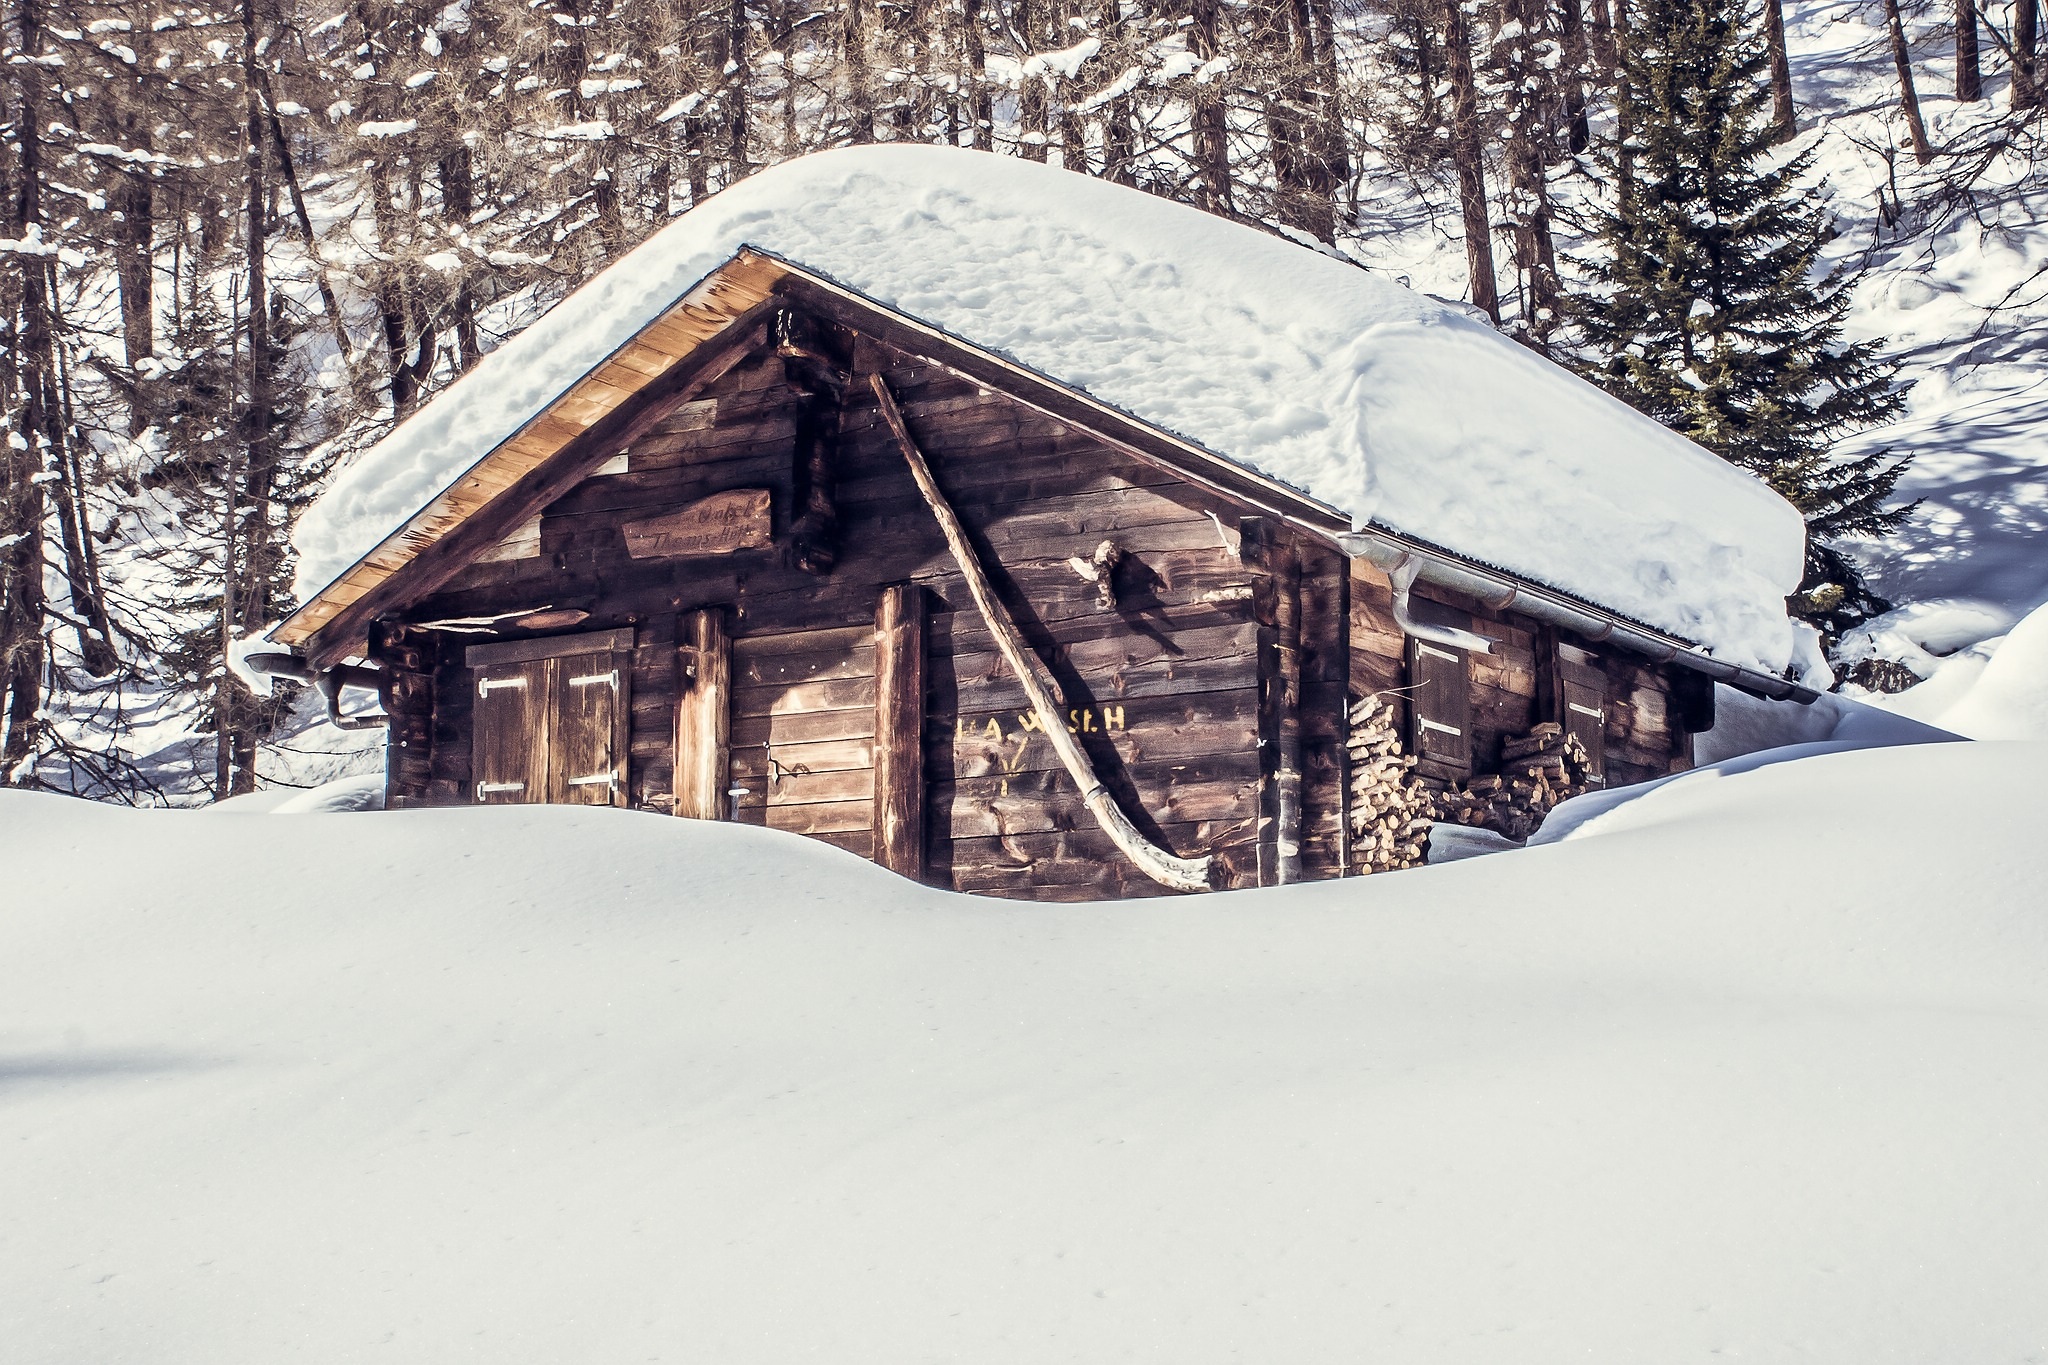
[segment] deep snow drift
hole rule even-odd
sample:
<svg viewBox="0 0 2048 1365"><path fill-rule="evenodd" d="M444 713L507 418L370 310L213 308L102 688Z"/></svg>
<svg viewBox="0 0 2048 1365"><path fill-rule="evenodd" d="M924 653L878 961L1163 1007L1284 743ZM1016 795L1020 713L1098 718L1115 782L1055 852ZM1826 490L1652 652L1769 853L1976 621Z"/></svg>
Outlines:
<svg viewBox="0 0 2048 1365"><path fill-rule="evenodd" d="M1614 1361L1991 1362L2036 1359L2048 1332L2048 936L2036 745L1943 744L1853 753L1670 782L1551 848L1347 883L1144 904L1036 908L923 892L829 848L755 829L568 808L308 815L137 813L0 792L0 1115L0 1357L14 1362L537 1361Z"/></svg>
<svg viewBox="0 0 2048 1365"><path fill-rule="evenodd" d="M297 527L299 597L306 600L742 247L762 247L1305 491L1344 512L1496 564L1701 643L1733 662L1777 672L1793 650L1781 599L1799 583L1804 532L1797 514L1766 487L1457 310L1292 242L1131 189L1013 157L896 144L817 153L761 172L683 215L501 347L336 478Z"/></svg>

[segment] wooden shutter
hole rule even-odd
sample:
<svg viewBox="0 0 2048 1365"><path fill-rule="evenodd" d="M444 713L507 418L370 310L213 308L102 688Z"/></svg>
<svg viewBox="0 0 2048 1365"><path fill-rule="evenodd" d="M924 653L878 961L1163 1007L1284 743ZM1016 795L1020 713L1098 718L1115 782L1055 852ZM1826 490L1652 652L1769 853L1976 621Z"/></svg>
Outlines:
<svg viewBox="0 0 2048 1365"><path fill-rule="evenodd" d="M1560 647L1557 669L1560 720L1567 736L1576 736L1588 754L1590 786L1604 786L1604 759L1606 678L1600 667L1581 651Z"/></svg>
<svg viewBox="0 0 2048 1365"><path fill-rule="evenodd" d="M626 792L626 747L622 731L630 710L627 702L628 656L623 653L590 653L560 656L546 661L549 675L548 802L599 805L623 804Z"/></svg>
<svg viewBox="0 0 2048 1365"><path fill-rule="evenodd" d="M499 664L476 670L472 725L472 798L479 804L539 803L547 800L548 684L546 660Z"/></svg>
<svg viewBox="0 0 2048 1365"><path fill-rule="evenodd" d="M631 627L614 630L473 645L465 653L477 690L472 726L472 799L484 803L627 804L630 661L635 635Z"/></svg>
<svg viewBox="0 0 2048 1365"><path fill-rule="evenodd" d="M1459 777L1471 772L1469 664L1466 651L1412 638L1408 639L1410 751L1426 762Z"/></svg>

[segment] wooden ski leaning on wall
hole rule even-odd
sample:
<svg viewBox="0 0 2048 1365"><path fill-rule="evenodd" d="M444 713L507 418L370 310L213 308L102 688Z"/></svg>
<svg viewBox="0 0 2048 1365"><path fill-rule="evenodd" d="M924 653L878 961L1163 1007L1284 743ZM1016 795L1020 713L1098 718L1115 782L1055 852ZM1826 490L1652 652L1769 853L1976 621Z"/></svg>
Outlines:
<svg viewBox="0 0 2048 1365"><path fill-rule="evenodd" d="M883 417L908 464L918 488L936 518L973 599L1003 659L1016 674L1030 704L1058 758L1080 790L1084 804L1121 851L1151 879L1174 890L1197 891L1209 889L1211 858L1183 858L1153 844L1136 828L1095 773L1092 761L1067 729L1066 718L1047 683L1041 662L1025 643L1010 614L996 594L958 518L939 487L883 377L876 372L868 377Z"/></svg>

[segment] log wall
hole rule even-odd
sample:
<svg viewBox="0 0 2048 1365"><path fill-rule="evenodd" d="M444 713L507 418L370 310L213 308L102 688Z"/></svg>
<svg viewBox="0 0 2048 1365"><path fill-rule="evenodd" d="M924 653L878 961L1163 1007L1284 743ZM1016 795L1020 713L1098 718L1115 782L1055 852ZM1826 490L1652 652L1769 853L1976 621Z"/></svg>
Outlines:
<svg viewBox="0 0 2048 1365"><path fill-rule="evenodd" d="M1414 606L1420 619L1472 631L1491 641L1491 653L1469 655L1473 773L1499 772L1502 741L1526 734L1538 723L1564 719L1546 675L1560 643L1587 651L1607 680L1604 713L1607 786L1627 785L1687 769L1692 763L1691 735L1683 729L1673 697L1676 670L1515 613L1495 611L1480 601L1424 583L1413 589ZM1349 654L1352 695L1382 693L1405 730L1408 711L1401 631L1394 618L1391 586L1385 575L1361 559L1350 565ZM1424 762L1417 770L1425 781L1440 786L1455 776Z"/></svg>
<svg viewBox="0 0 2048 1365"><path fill-rule="evenodd" d="M810 835L867 858L877 855L877 604L914 605L922 668L894 656L886 675L922 681L921 847L889 855L934 883L976 893L1054 900L1161 894L1098 829L995 646L868 392L853 384L836 411L818 406L816 380L777 355L764 327L757 351L428 597L382 625L381 658L405 674L388 780L392 805L452 804L469 800L471 679L462 646L493 637L492 619L543 609L580 618L578 630L633 626L628 804L649 811L674 810L678 709L691 683L679 655L678 617L711 608L731 641L728 817ZM842 332L829 337L859 368L879 367L1019 625L1063 691L1067 725L1145 836L1181 855L1213 855L1224 887L1353 874L1346 836L1348 698L1382 692L1405 722L1406 651L1384 575L1072 426L932 363ZM1661 775L1691 761L1664 669L1423 585L1417 611L1492 638L1495 652L1469 660L1474 771L1494 771L1502 743L1547 718L1544 669L1560 638L1591 650L1608 680L1605 716L1610 784ZM634 558L622 528L723 491L768 490L773 544L687 558ZM1110 607L1081 570L1105 539L1122 551ZM902 705L881 710L892 734L907 724ZM916 831L896 795L891 826ZM829 458L806 458L814 432Z"/></svg>
<svg viewBox="0 0 2048 1365"><path fill-rule="evenodd" d="M760 354L666 417L650 434L405 616L418 635L456 639L418 626L541 608L588 613L587 628L635 625L629 794L639 809L669 809L678 679L674 644L677 613L722 606L732 642L731 776L734 818L817 836L865 857L875 852L876 606L891 584L923 590L925 850L928 880L966 891L1053 900L1159 893L1100 833L996 649L870 397L851 388L831 439L837 561L825 575L794 568L781 544L804 485L791 457L798 393L774 354ZM1257 885L1260 803L1258 575L1242 561L1238 508L1089 435L935 366L864 343L863 363L879 363L946 493L995 570L996 585L1062 689L1069 727L1146 834L1178 853L1216 855L1225 885ZM1302 654L1303 875L1333 876L1341 862L1341 658L1319 634ZM620 529L626 522L739 487L770 489L777 547L683 560L633 559ZM463 801L467 783L465 672L444 647L434 681L432 781L393 787L402 804ZM1319 632L1343 626L1341 562L1325 549L1303 576L1301 618ZM1107 539L1123 550L1111 609L1072 565Z"/></svg>

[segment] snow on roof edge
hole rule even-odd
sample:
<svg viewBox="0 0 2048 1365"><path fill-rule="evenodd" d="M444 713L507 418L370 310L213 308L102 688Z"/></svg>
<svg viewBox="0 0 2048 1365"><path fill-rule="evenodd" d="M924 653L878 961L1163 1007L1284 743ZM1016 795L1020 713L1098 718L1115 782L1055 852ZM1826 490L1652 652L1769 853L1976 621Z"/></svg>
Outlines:
<svg viewBox="0 0 2048 1365"><path fill-rule="evenodd" d="M1718 658L1775 673L1792 653L1783 604L1803 561L1803 524L1769 489L1517 344L1344 259L1303 250L1284 237L1107 182L995 154L895 145L820 153L766 170L709 198L552 307L346 469L301 523L302 581L330 581L677 298L745 245L823 277L880 307L1004 360L1352 518L1418 537L1712 650Z"/></svg>

